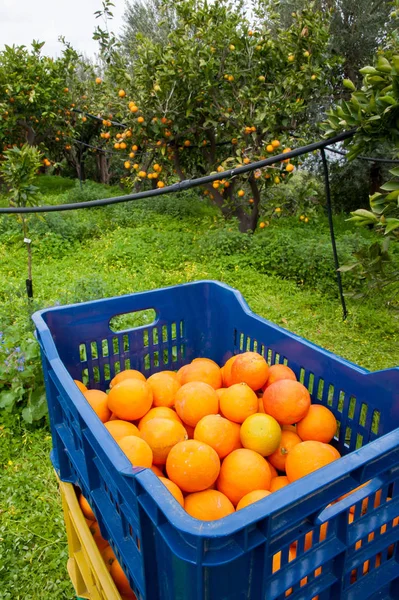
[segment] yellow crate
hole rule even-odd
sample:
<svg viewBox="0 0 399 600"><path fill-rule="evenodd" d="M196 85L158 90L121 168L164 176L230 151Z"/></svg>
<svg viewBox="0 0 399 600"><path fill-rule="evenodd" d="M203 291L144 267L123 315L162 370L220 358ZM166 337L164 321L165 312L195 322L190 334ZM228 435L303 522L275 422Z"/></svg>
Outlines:
<svg viewBox="0 0 399 600"><path fill-rule="evenodd" d="M121 600L121 597L109 573L90 531L79 505L74 488L70 483L59 482L67 534L69 553L69 559L67 565L68 572L78 597L93 600Z"/></svg>

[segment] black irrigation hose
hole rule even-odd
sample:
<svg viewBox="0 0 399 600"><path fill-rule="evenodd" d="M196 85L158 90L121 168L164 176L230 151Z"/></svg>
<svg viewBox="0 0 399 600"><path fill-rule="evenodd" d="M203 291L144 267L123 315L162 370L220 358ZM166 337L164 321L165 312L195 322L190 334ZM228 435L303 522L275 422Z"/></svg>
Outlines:
<svg viewBox="0 0 399 600"><path fill-rule="evenodd" d="M399 164L399 160L395 159L374 158L361 155L358 156L354 158L357 159L372 162L378 162L392 164ZM326 147L326 150L345 157L348 155L344 152L339 150Z"/></svg>
<svg viewBox="0 0 399 600"><path fill-rule="evenodd" d="M332 138L316 142L289 152L285 153L223 172L190 180L185 180L166 187L117 197L70 204L56 205L21 207L14 207L0 208L0 214L20 214L50 212L58 212L82 209L93 208L152 197L178 192L211 183L217 180L227 179L262 168L267 167L279 162L306 154L327 147L327 146L349 138L355 134L355 129L340 134Z"/></svg>

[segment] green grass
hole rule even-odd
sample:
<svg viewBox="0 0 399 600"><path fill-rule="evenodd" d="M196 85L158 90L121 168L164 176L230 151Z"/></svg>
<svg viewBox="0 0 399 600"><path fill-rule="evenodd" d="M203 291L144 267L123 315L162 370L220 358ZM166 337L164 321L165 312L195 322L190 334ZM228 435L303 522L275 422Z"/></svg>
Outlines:
<svg viewBox="0 0 399 600"><path fill-rule="evenodd" d="M236 235L234 223L224 224L215 209L191 195L99 210L53 215L33 222L35 308L129 293L202 279L213 279L225 282L239 290L255 312L335 353L372 370L394 366L398 359L393 350L399 343L399 323L394 313L385 308L380 297L361 302L348 299L349 317L344 323L333 277L325 294L310 282L329 277L325 262L331 260L331 254L323 254L324 244L328 251L328 231L323 217L310 224L305 235L294 220L274 220L270 229L251 238ZM51 443L47 428L31 429L20 424L20 419L0 413L3 422L0 437L0 598L27 599L74 598L66 571L67 549L55 478L49 459ZM7 219L0 222L0 307L1 324L16 328L23 339L28 333L24 284L26 268L25 248L21 245L17 224ZM284 255L284 241L291 239L312 238L323 259L320 265L315 261L304 267L302 258L298 259L298 268L314 277L305 283L292 265L296 253ZM62 180L52 183L47 179L38 181L46 194L42 201L75 201L78 196L75 186ZM339 241L343 250L372 237L370 232L357 232L338 216L336 222ZM85 192L87 200L94 194L115 194L116 190L90 186ZM278 273L279 256L283 256L292 272L284 280ZM262 261L270 258L271 251L276 253L272 263Z"/></svg>

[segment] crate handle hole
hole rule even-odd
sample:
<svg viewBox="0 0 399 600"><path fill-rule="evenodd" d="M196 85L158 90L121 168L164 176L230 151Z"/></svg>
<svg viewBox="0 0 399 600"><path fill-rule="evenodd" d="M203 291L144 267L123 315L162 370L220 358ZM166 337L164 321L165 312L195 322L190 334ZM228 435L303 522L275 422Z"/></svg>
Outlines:
<svg viewBox="0 0 399 600"><path fill-rule="evenodd" d="M114 333L118 333L132 329L145 326L150 326L154 325L157 319L157 312L153 309L148 309L144 310L134 311L116 315L109 320L109 329Z"/></svg>

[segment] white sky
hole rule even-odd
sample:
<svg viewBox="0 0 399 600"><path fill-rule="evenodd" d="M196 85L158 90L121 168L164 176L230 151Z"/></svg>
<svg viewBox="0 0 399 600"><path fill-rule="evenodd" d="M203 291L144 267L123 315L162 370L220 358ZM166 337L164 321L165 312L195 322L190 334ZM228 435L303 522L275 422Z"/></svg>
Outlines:
<svg viewBox="0 0 399 600"><path fill-rule="evenodd" d="M60 55L61 45L58 41L58 37L62 35L70 42L75 49L88 56L93 57L98 51L98 43L91 39L96 24L103 25L102 20L95 18L94 12L102 8L102 0L0 0L0 51L4 44L10 45L14 44L29 46L33 39L46 42L42 53L54 56ZM109 28L116 33L120 32L125 5L125 0L112 0L115 5L113 10L114 18L110 23Z"/></svg>

